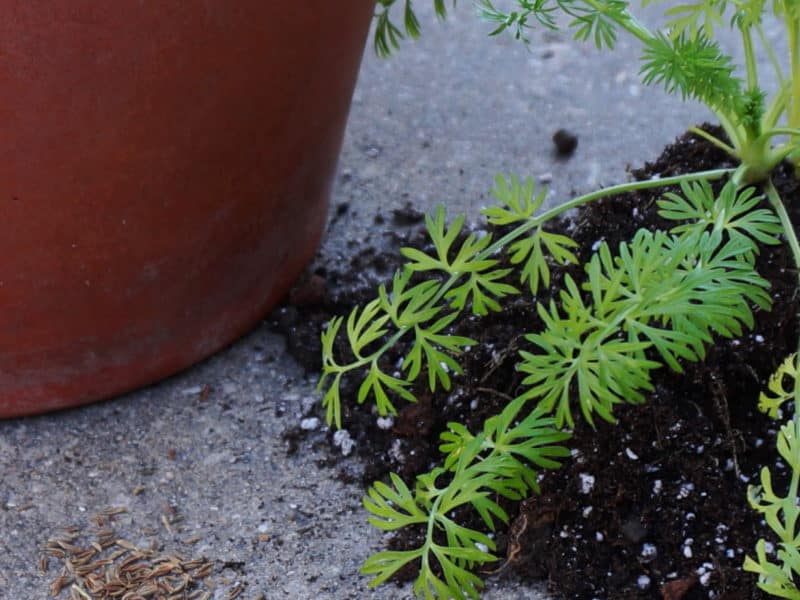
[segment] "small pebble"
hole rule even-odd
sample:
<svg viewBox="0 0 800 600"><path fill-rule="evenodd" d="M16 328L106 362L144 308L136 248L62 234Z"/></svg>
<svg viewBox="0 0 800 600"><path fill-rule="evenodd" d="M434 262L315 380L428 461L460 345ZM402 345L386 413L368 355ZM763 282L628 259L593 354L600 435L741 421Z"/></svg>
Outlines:
<svg viewBox="0 0 800 600"><path fill-rule="evenodd" d="M581 473L579 475L581 483L581 490L580 490L582 494L589 494L592 490L594 486L595 482L595 477L589 474Z"/></svg>
<svg viewBox="0 0 800 600"><path fill-rule="evenodd" d="M646 559L650 559L654 558L657 554L657 549L654 545L647 543L642 545L641 556Z"/></svg>
<svg viewBox="0 0 800 600"><path fill-rule="evenodd" d="M318 428L320 424L320 420L315 417L306 418L300 421L300 426L301 429L309 431L314 430Z"/></svg>
<svg viewBox="0 0 800 600"><path fill-rule="evenodd" d="M340 447L343 456L348 456L352 451L355 445L355 440L353 440L347 430L342 429L336 431L333 436L333 441L334 445Z"/></svg>
<svg viewBox="0 0 800 600"><path fill-rule="evenodd" d="M394 424L394 419L390 416L385 417L381 417L377 418L376 423L379 428L383 430L387 430L392 428Z"/></svg>
<svg viewBox="0 0 800 600"><path fill-rule="evenodd" d="M183 389L181 392L181 395L186 396L196 395L202 393L203 389L203 386L194 386Z"/></svg>

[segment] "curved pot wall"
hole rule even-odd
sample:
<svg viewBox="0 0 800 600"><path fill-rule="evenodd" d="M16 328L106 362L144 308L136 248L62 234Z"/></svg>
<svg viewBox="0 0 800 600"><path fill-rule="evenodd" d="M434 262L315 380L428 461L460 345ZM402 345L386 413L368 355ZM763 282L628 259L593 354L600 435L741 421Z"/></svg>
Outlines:
<svg viewBox="0 0 800 600"><path fill-rule="evenodd" d="M94 401L150 383L206 357L247 330L280 298L316 249L326 216L327 198L374 0L304 0L286 9L262 0L69 0L0 0L0 244L0 417L28 414Z"/></svg>

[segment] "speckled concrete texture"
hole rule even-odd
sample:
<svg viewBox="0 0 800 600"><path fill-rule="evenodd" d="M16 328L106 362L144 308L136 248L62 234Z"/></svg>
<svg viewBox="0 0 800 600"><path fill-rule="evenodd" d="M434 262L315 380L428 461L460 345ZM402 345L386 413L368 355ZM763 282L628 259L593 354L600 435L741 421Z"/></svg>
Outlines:
<svg viewBox="0 0 800 600"><path fill-rule="evenodd" d="M285 341L262 326L212 359L165 382L118 399L75 410L0 423L0 599L38 600L47 598L60 561L52 557L46 574L37 567L43 544L65 524L88 528L92 515L110 506L128 509L116 518L117 535L137 545L211 560L212 598L219 599L241 587L241 599L397 599L410 597L410 590L387 586L372 591L357 571L362 561L381 546L381 533L367 525L360 501L364 489L338 481L333 470L316 465L326 454L306 442L290 457L280 433L316 412L315 374L304 374L285 353ZM451 213L466 211L476 220L496 172L515 172L551 182L550 203L626 178L625 168L650 158L689 125L709 117L701 107L665 98L660 90L642 88L637 79L636 49L624 39L616 53L600 53L561 34L535 33L530 51L509 39L484 39L489 28L475 17L469 2L459 6L448 22L437 23L425 1L418 3L424 38L405 45L393 60L378 60L368 48L354 100L331 207L346 203L350 208L330 226L319 259L323 264L341 260L370 233L376 243L374 215L411 203L424 211L443 201ZM545 598L544 587L527 587L505 577L489 581L486 599ZM568 128L580 138L576 153L567 160L557 158L550 138L558 128Z"/></svg>

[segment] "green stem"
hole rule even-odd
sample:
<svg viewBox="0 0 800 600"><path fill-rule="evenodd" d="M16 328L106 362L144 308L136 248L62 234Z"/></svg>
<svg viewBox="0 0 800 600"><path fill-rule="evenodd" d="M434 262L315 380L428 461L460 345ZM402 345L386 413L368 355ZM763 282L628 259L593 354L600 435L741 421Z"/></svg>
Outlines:
<svg viewBox="0 0 800 600"><path fill-rule="evenodd" d="M508 234L490 246L476 257L480 260L485 259L518 237L517 231L524 233L537 226L567 211L592 201L634 191L676 185L685 182L704 180L711 181L719 179L734 172L732 168L724 168L655 179L620 184L582 195L549 210Z"/></svg>
<svg viewBox="0 0 800 600"><path fill-rule="evenodd" d="M738 158L738 152L731 146L721 141L720 139L697 127L690 127L689 131L703 138L710 143L724 151L733 157Z"/></svg>
<svg viewBox="0 0 800 600"><path fill-rule="evenodd" d="M775 127L768 131L763 134L763 137L767 138L776 136L781 135L796 136L800 136L800 128L782 127Z"/></svg>
<svg viewBox="0 0 800 600"><path fill-rule="evenodd" d="M733 147L737 149L736 153L732 155L737 158L741 156L741 149L745 147L747 139L746 134L741 126L734 125L734 120L726 114L718 110L712 110L713 114L717 117L722 127L728 136Z"/></svg>
<svg viewBox="0 0 800 600"><path fill-rule="evenodd" d="M745 58L748 90L753 90L758 88L757 67L750 28L751 27L744 27L741 29Z"/></svg>
<svg viewBox="0 0 800 600"><path fill-rule="evenodd" d="M798 21L791 15L791 11L787 6L787 24L788 44L790 56L790 76L789 78L792 83L789 118L789 127L795 127L800 125L800 31L798 28Z"/></svg>
<svg viewBox="0 0 800 600"><path fill-rule="evenodd" d="M765 189L767 197L774 210L780 219L783 230L792 253L795 264L798 270L798 285L800 285L800 245L793 225L779 194L769 178L765 185ZM796 377L794 380L794 393L795 405L794 418L796 422L800 419L800 410L796 407L800 406L800 378ZM797 472L796 470L793 475L793 485L798 485L794 480L794 476ZM800 340L798 343L798 351L800 354Z"/></svg>
<svg viewBox="0 0 800 600"><path fill-rule="evenodd" d="M780 89L773 97L768 107L765 111L762 117L762 130L766 130L774 128L787 106L787 102L789 101L791 88L786 82L782 82Z"/></svg>
<svg viewBox="0 0 800 600"><path fill-rule="evenodd" d="M796 545L795 538L796 525L798 513L795 511L790 512L783 510L786 517L786 536L781 536L783 542L792 546ZM800 483L800 469L793 467L789 491L787 498L798 498L798 487ZM798 412L795 408L794 420L798 418ZM795 386L795 398L797 398L797 383Z"/></svg>
<svg viewBox="0 0 800 600"><path fill-rule="evenodd" d="M765 182L765 191L769 202L778 216L798 270L800 270L800 245L795 230L784 205L770 178ZM800 278L798 282L800 285Z"/></svg>
<svg viewBox="0 0 800 600"><path fill-rule="evenodd" d="M780 84L783 85L785 77L783 71L776 54L773 48L764 32L763 27L758 23L755 27L761 43L767 54Z"/></svg>

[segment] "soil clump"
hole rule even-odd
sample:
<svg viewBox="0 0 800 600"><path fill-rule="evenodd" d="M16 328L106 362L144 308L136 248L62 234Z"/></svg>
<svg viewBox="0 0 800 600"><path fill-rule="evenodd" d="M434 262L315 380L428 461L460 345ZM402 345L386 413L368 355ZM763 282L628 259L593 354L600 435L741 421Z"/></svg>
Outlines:
<svg viewBox="0 0 800 600"><path fill-rule="evenodd" d="M754 555L755 541L762 536L778 546L768 527L747 503L747 485L758 483L760 467L770 466L779 491L788 473L774 446L779 423L758 412L757 397L776 368L796 347L798 332L796 313L797 275L787 246L763 246L756 270L772 284L773 311L755 311L755 328L736 339L718 339L702 362L686 364L681 375L664 367L653 372L654 391L645 404L620 406L614 411L619 423L598 422L594 430L577 417L574 437L567 442L573 453L560 470L543 472L540 494L508 506L510 526L494 533L502 561L484 568L485 573L531 579L546 578L556 597L572 599L640 599L693 600L703 598L731 600L768 598L755 588L755 577L741 569L745 554ZM475 432L510 399L522 391L517 351L525 348L524 334L542 327L532 299L525 293L505 301L503 313L461 319L453 332L480 341L458 359L465 374L454 378L452 390L430 393L425 376L416 387L417 404L396 403L400 414L392 420L379 420L370 405L356 404L357 380L343 390L343 422L365 466L362 478L365 486L396 471L410 485L416 475L440 463L439 436L449 421L459 421ZM395 219L388 250L366 248L353 255L346 270L318 266L312 278L313 293L298 293L304 302L285 306L274 314L276 327L287 335L288 348L309 371L319 370L319 332L326 321L374 298L376 287L403 264L397 246L428 247L417 219ZM578 258L585 262L600 240L614 247L631 239L638 228L667 229L674 224L658 217L656 202L668 189L660 188L597 201L551 226L579 242ZM660 158L630 173L639 180L732 166L726 155L697 136L687 133L666 149ZM788 167L781 167L773 179L795 222L800 222L798 183ZM551 288L536 299L541 302L558 293L566 272L580 282L583 267L553 268ZM395 536L389 544L396 550L416 544L414 530ZM338 465L342 452L331 445L331 464L346 478L350 472ZM305 432L292 431L286 437L295 444ZM388 360L399 360L402 348Z"/></svg>

